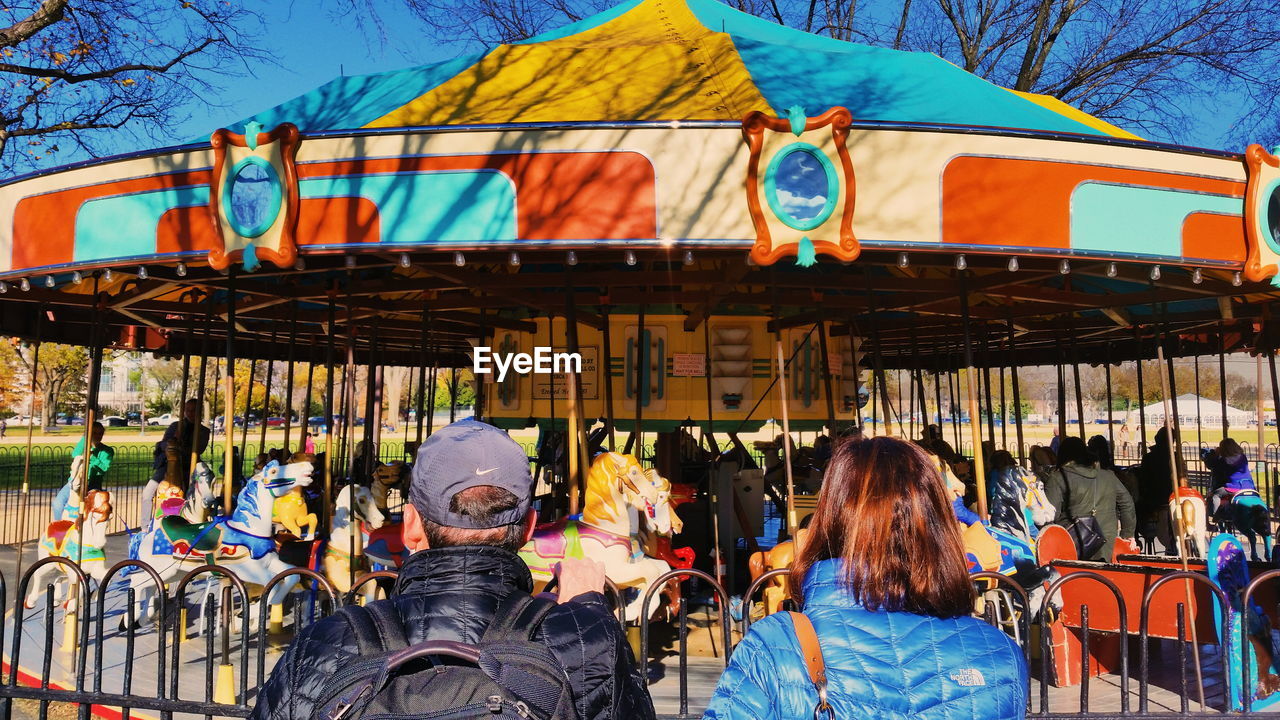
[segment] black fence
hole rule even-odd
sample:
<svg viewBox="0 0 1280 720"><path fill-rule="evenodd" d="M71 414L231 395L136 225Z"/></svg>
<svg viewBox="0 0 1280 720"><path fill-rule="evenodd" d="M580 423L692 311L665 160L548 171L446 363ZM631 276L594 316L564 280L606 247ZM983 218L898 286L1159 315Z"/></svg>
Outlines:
<svg viewBox="0 0 1280 720"><path fill-rule="evenodd" d="M380 572L361 577L349 593L340 596L323 576L299 568L271 578L259 599L226 567L206 566L193 569L175 583L169 596L160 591L155 618L139 623L139 589L164 587L159 575L143 564L126 560L110 568L99 590L89 591L86 577L69 561L53 558L34 564L17 583L17 603L0 644L8 668L0 682L0 717L9 720L17 700L44 720L52 703L73 703L80 718L135 711L162 717L247 717L266 676L291 636L297 631L379 585L385 591L394 575ZM1008 577L990 573L973 575L983 598L976 615L1016 638L1030 666L1029 718L1129 718L1194 717L1237 713L1262 718L1280 718L1280 711L1259 711L1248 692L1240 709L1229 707L1228 688L1233 665L1218 639L1225 636L1225 623L1214 622L1217 635L1193 638L1197 617L1188 617L1185 584L1206 585L1211 602L1225 603L1229 598L1201 574L1174 571L1159 578L1138 598L1128 597L1101 572L1082 571L1057 579L1048 590L1048 601L1060 595L1067 584L1091 583L1090 603L1078 607L1078 632L1083 650L1077 659L1080 681L1077 687L1053 687L1050 639L1056 612L1033 614L1035 600ZM643 622L638 629L640 663L663 719L699 718L719 671L728 663L734 643L760 613L754 596L788 571L774 571L755 580L740 607L712 577L693 569L669 572L650 588L644 602L653 609L663 602L657 594L668 579L681 585L680 597L670 622ZM36 590L33 610L23 606L33 574L53 563L76 581L74 598L64 611L51 584ZM1095 677L1089 645L1119 636L1119 666ZM271 588L291 575L302 581L286 602L277 628L264 598ZM1168 612L1171 605L1178 618L1176 638L1156 639L1147 628L1153 611ZM1241 633L1238 673L1246 679L1257 656L1240 626L1231 627ZM1089 617L1118 611L1119 632L1091 630ZM1280 580L1280 570L1260 575L1244 592L1245 607L1263 586ZM695 657L690 651L690 637L705 632L712 651ZM122 587L117 581L125 572L139 573L137 586ZM617 589L609 588L614 607L622 605ZM10 598L1 575L0 598ZM1212 608L1201 605L1197 612L1212 613Z"/></svg>

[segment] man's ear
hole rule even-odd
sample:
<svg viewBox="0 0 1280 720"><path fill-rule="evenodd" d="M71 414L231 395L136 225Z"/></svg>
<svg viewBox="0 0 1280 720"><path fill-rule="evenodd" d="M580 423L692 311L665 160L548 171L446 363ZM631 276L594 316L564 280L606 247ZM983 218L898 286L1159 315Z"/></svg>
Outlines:
<svg viewBox="0 0 1280 720"><path fill-rule="evenodd" d="M524 543L528 543L532 539L537 523L537 511L531 507L525 520L524 537Z"/></svg>
<svg viewBox="0 0 1280 720"><path fill-rule="evenodd" d="M403 510L402 539L406 548L411 554L421 550L429 549L429 543L425 533L422 517L411 503L406 503Z"/></svg>

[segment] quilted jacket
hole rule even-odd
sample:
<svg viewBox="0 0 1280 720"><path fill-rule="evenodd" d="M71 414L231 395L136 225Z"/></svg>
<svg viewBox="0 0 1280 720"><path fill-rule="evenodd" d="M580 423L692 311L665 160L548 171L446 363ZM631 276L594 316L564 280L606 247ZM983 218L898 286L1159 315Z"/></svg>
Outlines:
<svg viewBox="0 0 1280 720"><path fill-rule="evenodd" d="M1027 668L1022 651L1007 635L971 616L943 619L904 612L872 612L861 607L838 580L839 560L826 560L813 565L804 582L805 612L815 627L827 668L828 696L836 718L870 718L876 720L1001 720L1024 717L1028 699ZM754 624L735 650L703 720L811 720L818 696L806 673L790 616L779 612Z"/></svg>
<svg viewBox="0 0 1280 720"><path fill-rule="evenodd" d="M400 570L392 598L381 602L393 603L403 622L409 644L435 639L477 643L502 600L514 590L531 591L533 582L527 567L514 553L495 547L464 546L420 551L410 556ZM580 720L647 719L655 717L651 701L630 654L622 628L608 609L602 594L591 592L551 610L533 640L546 644L568 674ZM299 633L259 693L251 718L258 720L301 720L311 717L329 678L356 655L356 640L346 618L339 616L320 620Z"/></svg>

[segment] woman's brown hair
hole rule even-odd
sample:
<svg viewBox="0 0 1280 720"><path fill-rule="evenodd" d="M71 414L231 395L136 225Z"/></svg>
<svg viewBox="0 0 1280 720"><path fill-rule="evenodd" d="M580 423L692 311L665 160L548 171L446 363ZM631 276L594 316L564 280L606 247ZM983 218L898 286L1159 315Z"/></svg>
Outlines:
<svg viewBox="0 0 1280 720"><path fill-rule="evenodd" d="M936 464L916 445L886 436L846 442L838 445L827 468L817 506L807 536L791 568L791 591L796 601L803 603L804 576L815 563L832 558L842 560L842 581L862 606L870 610L905 611L945 618L971 613L976 595L967 573L960 531L945 484Z"/></svg>

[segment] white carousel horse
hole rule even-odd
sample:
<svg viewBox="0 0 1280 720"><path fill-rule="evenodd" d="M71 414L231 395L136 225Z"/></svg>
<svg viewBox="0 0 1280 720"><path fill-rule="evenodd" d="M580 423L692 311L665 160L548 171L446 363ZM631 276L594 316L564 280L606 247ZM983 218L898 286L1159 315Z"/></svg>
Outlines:
<svg viewBox="0 0 1280 720"><path fill-rule="evenodd" d="M287 563L300 567L307 567L324 575L339 593L347 593L352 587L352 563L354 558L356 578L369 570L369 561L364 552L370 533L383 525L385 517L379 509L370 490L362 486L343 486L336 499L328 540L319 539L286 541L281 544L280 555ZM366 595L371 600L377 586L369 584ZM360 539L353 547L353 526Z"/></svg>
<svg viewBox="0 0 1280 720"><path fill-rule="evenodd" d="M587 475L584 509L581 521L563 520L537 527L531 541L523 547L519 554L529 567L536 582L547 582L551 577L555 564L566 557L589 557L605 564L605 575L621 588L636 588L637 597L626 605L625 616L628 621L639 620L644 595L653 581L672 568L666 561L645 556L639 541L643 528L642 517L652 524L652 532L664 535L672 534L674 515L670 507L670 484L659 476L656 483L633 456L607 452L596 456Z"/></svg>
<svg viewBox="0 0 1280 720"><path fill-rule="evenodd" d="M185 494L180 486L167 480L160 482L153 497L153 505L146 517L144 529L151 530L158 519L170 515L178 515L191 523L205 522L212 517L220 499L221 485L205 462L201 461L196 464L189 482L191 492Z"/></svg>
<svg viewBox="0 0 1280 720"><path fill-rule="evenodd" d="M87 492L82 520L73 518L54 520L48 526L38 548L38 558L43 559L49 557L64 557L77 561L82 571L97 584L101 583L107 571L103 549L106 543L109 522L113 511L110 492L98 490ZM62 571L70 577L60 564L48 564L35 571L29 581L27 594L24 601L27 608L33 608L39 595L46 587L46 575ZM80 505L79 496L73 491L68 507L78 509ZM68 603L75 599L73 594L68 597Z"/></svg>
<svg viewBox="0 0 1280 720"><path fill-rule="evenodd" d="M386 518L377 505L375 496L368 488L357 485L347 485L340 492L336 500L329 538L325 548L322 565L323 573L339 592L346 593L351 589L351 568L354 561L357 575L367 570L368 562L362 552L370 532L381 527ZM352 525L359 534L358 542L354 543L356 555L350 554L353 544Z"/></svg>
<svg viewBox="0 0 1280 720"><path fill-rule="evenodd" d="M155 528L142 534L133 557L151 566L165 583L175 580L185 571L206 564L228 565L244 583L262 586L276 575L294 567L279 559L273 533L271 509L275 500L297 486L310 485L313 466L308 461L281 466L273 461L249 479L237 497L237 504L233 513L209 523L190 523L175 514L161 518ZM141 599L141 622L148 620L155 588L145 573L131 574L131 583ZM280 604L300 579L295 575L286 578L273 587L267 602L272 605Z"/></svg>

